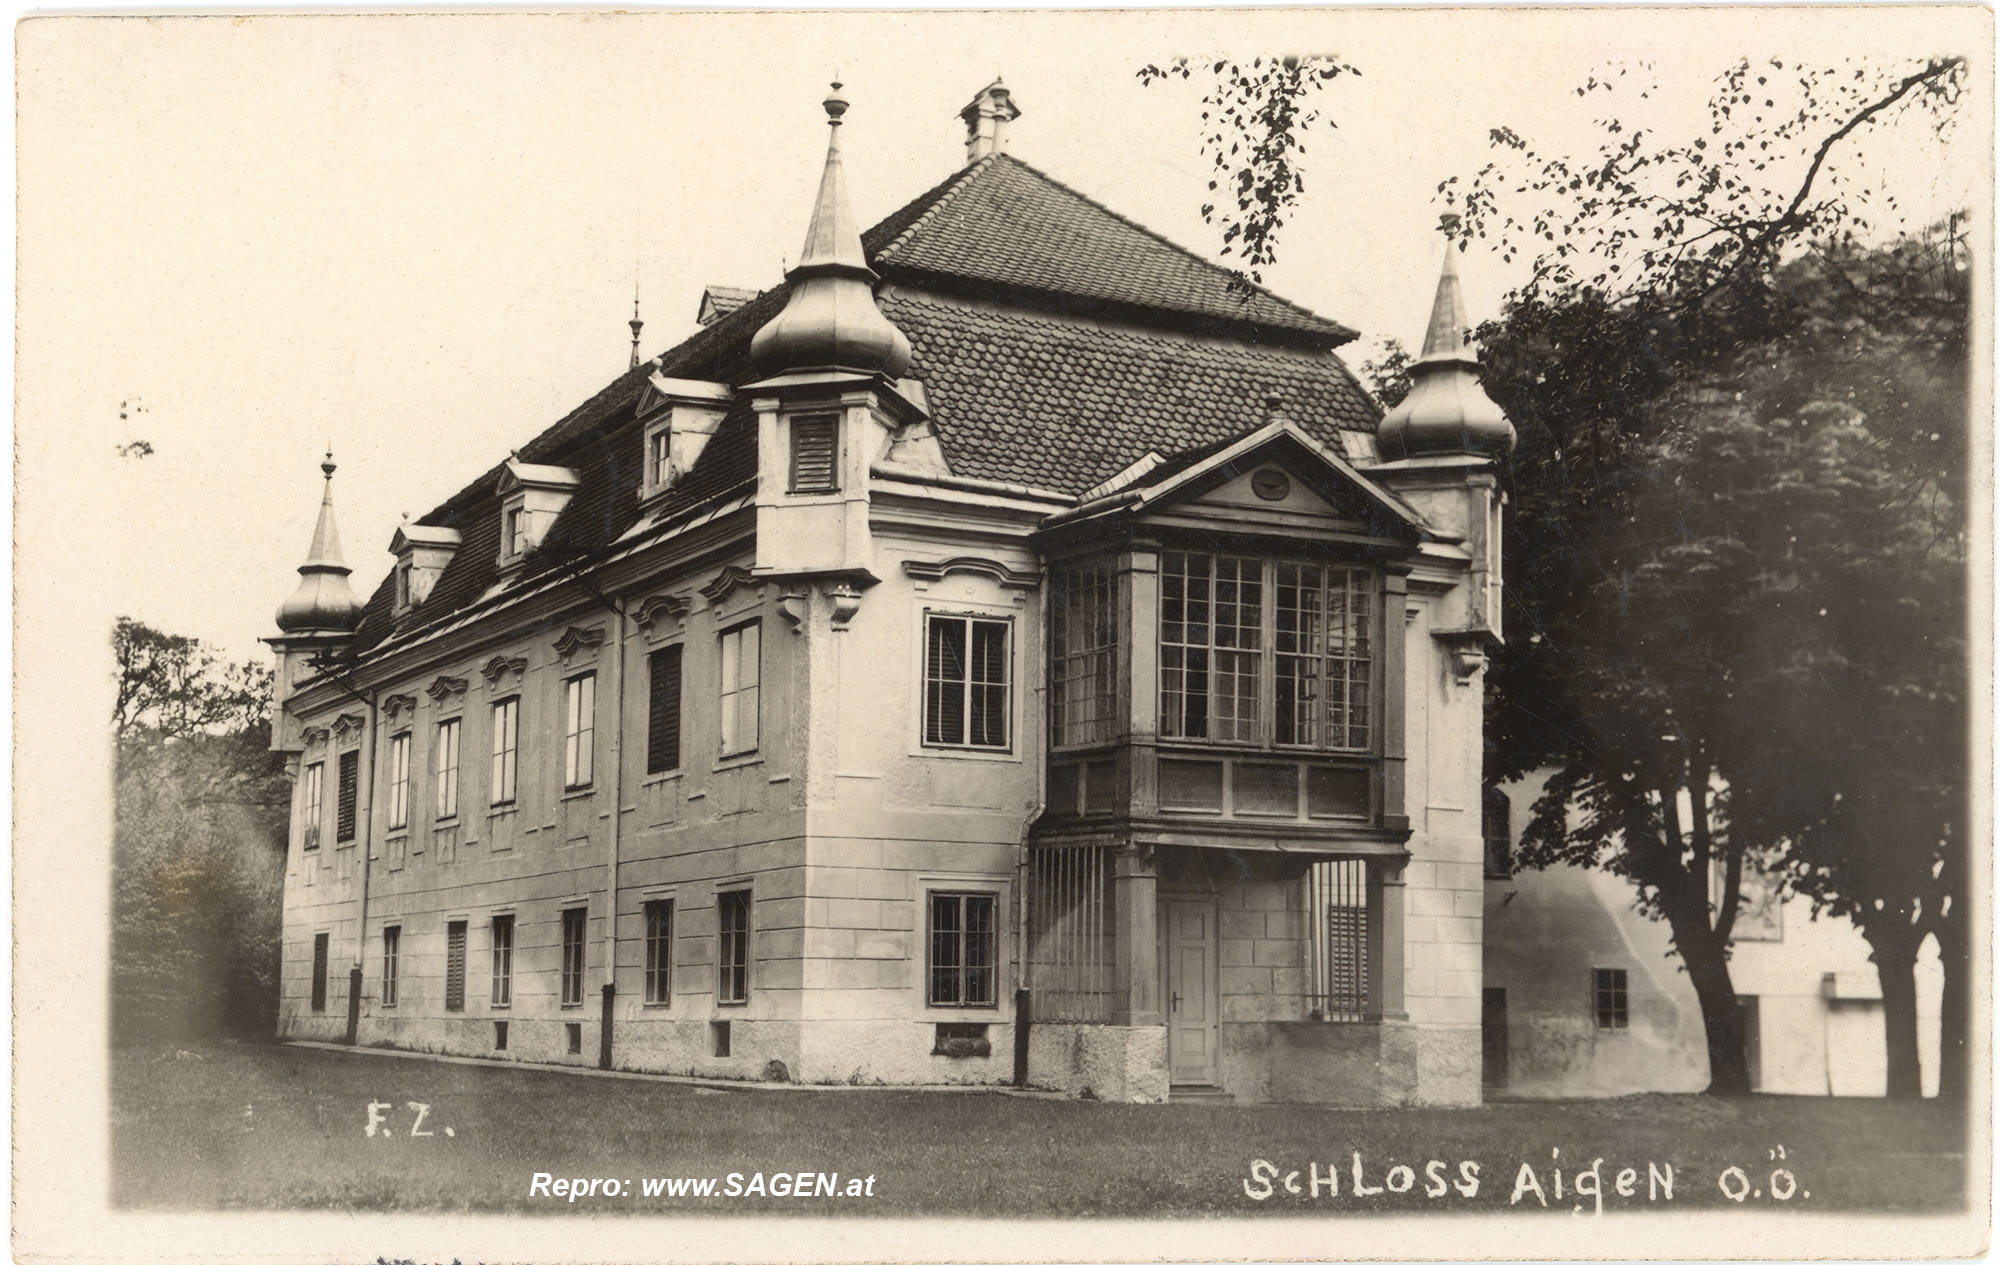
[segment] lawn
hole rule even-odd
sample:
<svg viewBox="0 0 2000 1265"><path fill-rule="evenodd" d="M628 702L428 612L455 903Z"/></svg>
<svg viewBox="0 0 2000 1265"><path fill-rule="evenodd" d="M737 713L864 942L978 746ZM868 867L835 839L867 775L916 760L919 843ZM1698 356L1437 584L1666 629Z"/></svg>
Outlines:
<svg viewBox="0 0 2000 1265"><path fill-rule="evenodd" d="M1959 1113L1947 1108L1857 1100L1759 1098L1737 1103L1667 1096L1443 1109L1326 1110L1292 1107L1139 1106L995 1093L731 1089L279 1046L237 1046L191 1051L123 1051L113 1059L113 1204L156 1209L256 1208L499 1211L623 1215L689 1212L988 1216L1283 1215L1505 1209L1519 1187L1527 1208L1590 1208L1593 1160L1606 1212L1731 1207L1724 1186L1754 1204L1821 1212L1961 1209L1966 1153ZM768 1175L838 1172L836 1189L873 1177L853 1198L645 1194L643 1179ZM630 1181L629 1192L569 1199L529 1194L535 1173Z"/></svg>

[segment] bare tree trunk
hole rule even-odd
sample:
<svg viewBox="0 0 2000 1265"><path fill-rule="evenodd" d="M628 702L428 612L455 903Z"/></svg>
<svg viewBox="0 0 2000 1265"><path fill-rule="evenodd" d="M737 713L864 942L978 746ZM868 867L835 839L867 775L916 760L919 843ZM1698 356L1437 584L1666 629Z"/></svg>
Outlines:
<svg viewBox="0 0 2000 1265"><path fill-rule="evenodd" d="M1921 1098L1921 1069L1918 1052L1914 966L1921 935L1913 927L1899 926L1862 928L1871 949L1882 990L1887 1073L1886 1098L1913 1100Z"/></svg>
<svg viewBox="0 0 2000 1265"><path fill-rule="evenodd" d="M1690 917L1668 916L1674 942L1687 970L1702 1011L1710 1068L1708 1094L1719 1096L1746 1096L1751 1092L1742 1018L1725 954L1725 947L1708 924L1705 909Z"/></svg>

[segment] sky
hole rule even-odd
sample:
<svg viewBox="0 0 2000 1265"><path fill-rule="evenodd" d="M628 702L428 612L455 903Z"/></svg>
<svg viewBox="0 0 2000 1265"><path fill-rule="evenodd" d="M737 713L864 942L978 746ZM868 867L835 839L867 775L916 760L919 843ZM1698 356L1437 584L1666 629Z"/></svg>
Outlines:
<svg viewBox="0 0 2000 1265"><path fill-rule="evenodd" d="M1419 340L1439 265L1437 182L1486 162L1491 128L1505 125L1554 149L1589 150L1602 106L1574 95L1584 76L1612 62L1650 62L1659 90L1619 117L1691 131L1714 78L1739 54L1830 62L1863 53L1882 62L1985 41L1981 10L1474 10L365 16L30 20L18 28L17 608L89 630L121 613L206 640L233 657L258 656L313 531L323 450L334 449L339 527L361 596L388 570L390 537L610 381L626 365L635 282L650 357L689 333L703 285L771 287L799 249L826 142L819 102L836 72L852 105L842 140L857 219L868 225L947 176L964 159L959 107L1001 75L1024 114L1012 127L1013 154L1191 249L1213 257L1219 237L1198 215L1209 177L1195 87L1139 84L1136 68L1178 55L1329 51L1362 70L1323 92L1324 127L1307 142L1305 194L1265 280L1276 292L1362 331L1347 357L1355 367L1388 337ZM1875 143L1913 221L1986 199L1982 121L1948 145ZM1520 270L1477 248L1461 258L1472 319L1493 315ZM120 456L133 439L152 445L150 457Z"/></svg>

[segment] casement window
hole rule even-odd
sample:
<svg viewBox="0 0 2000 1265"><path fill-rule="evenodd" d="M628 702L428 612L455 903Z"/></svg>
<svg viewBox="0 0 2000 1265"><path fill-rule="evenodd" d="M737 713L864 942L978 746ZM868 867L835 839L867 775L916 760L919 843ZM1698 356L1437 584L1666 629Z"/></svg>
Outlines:
<svg viewBox="0 0 2000 1265"><path fill-rule="evenodd" d="M314 938L310 1001L311 1010L316 1013L325 1011L328 988L328 964L330 933L316 933Z"/></svg>
<svg viewBox="0 0 2000 1265"><path fill-rule="evenodd" d="M1368 570L1167 551L1160 562L1159 724L1162 737L1361 753L1374 742L1375 576Z"/></svg>
<svg viewBox="0 0 2000 1265"><path fill-rule="evenodd" d="M719 893L717 899L718 921L718 974L716 1002L727 1005L744 1004L748 1001L751 895L750 889L734 889Z"/></svg>
<svg viewBox="0 0 2000 1265"><path fill-rule="evenodd" d="M383 950L381 984L381 1003L385 1008L397 1005L399 984L400 926L390 925L383 928Z"/></svg>
<svg viewBox="0 0 2000 1265"><path fill-rule="evenodd" d="M721 633L719 642L721 659L719 697L720 731L720 754L725 757L755 752L759 743L761 622L753 621Z"/></svg>
<svg viewBox="0 0 2000 1265"><path fill-rule="evenodd" d="M337 821L336 839L338 843L352 842L357 836L357 803L359 760L359 751L350 750L340 754L338 762L338 778L336 811Z"/></svg>
<svg viewBox="0 0 2000 1265"><path fill-rule="evenodd" d="M649 655L649 694L647 768L649 774L667 772L681 767L682 646L672 645Z"/></svg>
<svg viewBox="0 0 2000 1265"><path fill-rule="evenodd" d="M388 815L387 827L391 830L407 829L409 823L410 799L409 795L411 734L405 733L392 736L389 753Z"/></svg>
<svg viewBox="0 0 2000 1265"><path fill-rule="evenodd" d="M649 1005L669 1005L672 999L672 976L673 900L655 900L644 903L645 929L644 1002Z"/></svg>
<svg viewBox="0 0 2000 1265"><path fill-rule="evenodd" d="M496 1007L510 1007L512 998L511 992L515 920L512 915L495 915L491 921L491 1004Z"/></svg>
<svg viewBox="0 0 2000 1265"><path fill-rule="evenodd" d="M648 453L649 489L664 489L673 482L672 449L672 432L670 427L662 426L650 435Z"/></svg>
<svg viewBox="0 0 2000 1265"><path fill-rule="evenodd" d="M1093 561L1055 571L1050 580L1050 706L1052 742L1059 746L1104 742L1115 736L1118 713L1117 651L1119 622L1116 577L1109 562Z"/></svg>
<svg viewBox="0 0 2000 1265"><path fill-rule="evenodd" d="M305 767L301 792L301 851L315 851L319 848L323 809L323 762L315 762Z"/></svg>
<svg viewBox="0 0 2000 1265"><path fill-rule="evenodd" d="M586 673L566 680L564 688L564 750L565 788L572 790L588 787L593 782L594 749L595 673Z"/></svg>
<svg viewBox="0 0 2000 1265"><path fill-rule="evenodd" d="M1621 1030L1629 1027L1628 971L1621 969L1595 968L1593 972L1594 1007L1597 1028L1605 1030Z"/></svg>
<svg viewBox="0 0 2000 1265"><path fill-rule="evenodd" d="M436 816L441 822L457 816L459 804L459 759L460 719L452 718L440 722L436 725L433 764Z"/></svg>
<svg viewBox="0 0 2000 1265"><path fill-rule="evenodd" d="M528 517L525 508L515 507L506 509L504 525L508 557L519 557L526 551L528 543Z"/></svg>
<svg viewBox="0 0 2000 1265"><path fill-rule="evenodd" d="M463 1011L465 1007L465 978L466 972L467 922L460 920L448 922L446 930L446 956L444 1002L446 1011L454 1012Z"/></svg>
<svg viewBox="0 0 2000 1265"><path fill-rule="evenodd" d="M790 491L800 493L826 492L838 489L838 417L831 415L796 417L790 421Z"/></svg>
<svg viewBox="0 0 2000 1265"><path fill-rule="evenodd" d="M931 745L1005 749L1009 744L1010 688L1009 621L965 616L930 614L926 618L925 691L923 741Z"/></svg>
<svg viewBox="0 0 2000 1265"><path fill-rule="evenodd" d="M584 998L585 944L587 909L583 907L573 907L562 910L561 1004L565 1006L581 1005Z"/></svg>
<svg viewBox="0 0 2000 1265"><path fill-rule="evenodd" d="M401 563L394 570L394 606L399 611L407 609L411 604L411 564Z"/></svg>
<svg viewBox="0 0 2000 1265"><path fill-rule="evenodd" d="M929 898L928 1004L932 1006L981 1007L996 1006L997 898L992 893L932 892Z"/></svg>
<svg viewBox="0 0 2000 1265"><path fill-rule="evenodd" d="M494 703L491 708L492 736L490 803L496 806L512 804L516 796L516 789L519 701L517 696Z"/></svg>

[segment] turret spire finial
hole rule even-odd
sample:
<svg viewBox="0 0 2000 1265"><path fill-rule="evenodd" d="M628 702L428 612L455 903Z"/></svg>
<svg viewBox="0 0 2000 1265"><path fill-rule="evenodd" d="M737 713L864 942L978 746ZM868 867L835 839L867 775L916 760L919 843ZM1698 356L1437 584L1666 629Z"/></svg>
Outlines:
<svg viewBox="0 0 2000 1265"><path fill-rule="evenodd" d="M348 582L350 569L345 565L334 516L331 481L336 468L330 445L320 466L325 481L318 518L305 562L297 568L301 577L298 587L280 608L277 617L279 628L287 633L344 633L352 630L359 622L363 611Z"/></svg>
<svg viewBox="0 0 2000 1265"><path fill-rule="evenodd" d="M637 368L641 362L639 348L642 328L644 323L640 315L640 297L639 282L635 277L633 318L628 322L631 329L631 347L629 368Z"/></svg>

